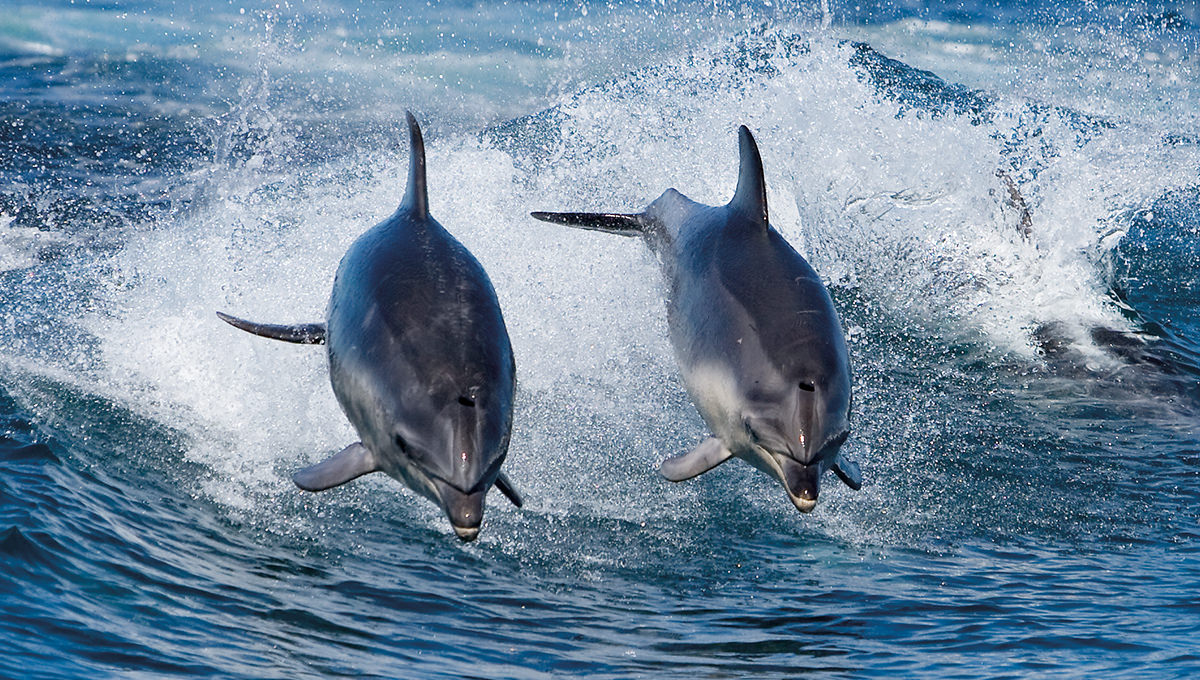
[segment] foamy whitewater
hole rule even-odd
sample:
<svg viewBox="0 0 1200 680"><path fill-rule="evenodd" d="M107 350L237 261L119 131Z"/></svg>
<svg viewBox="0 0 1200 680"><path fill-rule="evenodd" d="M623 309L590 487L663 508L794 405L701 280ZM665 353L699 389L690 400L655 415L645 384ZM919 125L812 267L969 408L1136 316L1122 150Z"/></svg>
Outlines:
<svg viewBox="0 0 1200 680"><path fill-rule="evenodd" d="M514 677L1191 677L1200 672L1200 388L1200 13L1189 3L968 4L943 10L894 5L802 3L463 3L368 8L340 1L319 4L16 3L0 26L0 639L8 677ZM497 290L516 353L519 392L507 473L527 500L518 510L493 493L478 542L459 544L437 507L380 474L319 495L297 491L289 476L357 438L332 396L323 349L266 341L227 327L215 311L276 323L322 321L337 262L357 235L395 211L407 178L406 108L426 129L431 213L483 263ZM530 210L638 211L669 186L710 205L733 196L739 124L753 129L763 154L771 222L826 280L846 330L854 374L852 429L845 451L863 465L864 487L855 493L828 476L816 512L800 516L775 482L737 461L681 485L661 480L655 467L709 434L684 390L667 337L658 264L639 241L536 222Z"/></svg>

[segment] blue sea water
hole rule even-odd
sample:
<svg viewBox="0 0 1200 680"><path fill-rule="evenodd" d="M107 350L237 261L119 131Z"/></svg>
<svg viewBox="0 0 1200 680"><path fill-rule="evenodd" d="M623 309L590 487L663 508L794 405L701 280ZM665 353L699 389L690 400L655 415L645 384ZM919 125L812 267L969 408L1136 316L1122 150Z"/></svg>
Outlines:
<svg viewBox="0 0 1200 680"><path fill-rule="evenodd" d="M584 2L7 2L0 23L0 678L78 678L1193 677L1200 672L1200 9L1184 2ZM277 323L320 320L338 259L355 236L395 209L407 174L406 108L426 127L432 213L478 255L497 287L517 354L519 387L508 473L528 501L520 510L493 496L479 541L458 543L435 506L379 475L316 496L295 490L288 475L354 440L329 388L323 351L257 339L220 324L216 309ZM828 478L816 512L798 515L775 483L737 461L677 486L659 479L654 466L707 436L678 376L667 338L657 265L637 242L533 222L530 209L638 209L670 185L710 205L727 201L736 182L736 127L751 127L763 151L772 221L827 280L846 329L854 368L854 414L846 451L863 465L864 487L856 493Z"/></svg>

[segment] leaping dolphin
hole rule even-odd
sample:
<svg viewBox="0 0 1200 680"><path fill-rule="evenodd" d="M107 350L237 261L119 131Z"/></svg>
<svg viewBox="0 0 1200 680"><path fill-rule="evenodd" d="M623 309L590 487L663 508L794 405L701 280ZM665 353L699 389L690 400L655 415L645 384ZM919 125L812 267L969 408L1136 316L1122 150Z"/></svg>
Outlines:
<svg viewBox="0 0 1200 680"><path fill-rule="evenodd" d="M816 506L821 475L830 468L853 490L862 486L859 466L838 454L848 435L851 400L850 367L842 327L828 292L811 267L769 223L762 160L751 132L744 125L739 129L740 171L734 198L725 206L713 207L699 204L670 188L639 214L531 213L537 219L575 227L643 238L660 261L667 286L667 306L670 337L688 391L713 435L686 454L665 460L659 467L663 477L678 482L700 475L736 455L781 482L795 508L807 513Z"/></svg>
<svg viewBox="0 0 1200 680"><path fill-rule="evenodd" d="M493 484L519 508L523 501L501 469L508 449L514 406L515 364L510 341L495 292L486 272L472 254L429 214L423 139L416 119L407 113L412 148L407 190L401 205L392 216L361 235L343 256L335 277L325 322L290 326L253 323L217 312L220 319L256 335L302 344L326 344L331 384L341 407L361 438L331 458L295 473L293 480L301 488L312 492L329 489L371 472L384 472L442 506L460 540L472 541L480 530L486 494Z"/></svg>

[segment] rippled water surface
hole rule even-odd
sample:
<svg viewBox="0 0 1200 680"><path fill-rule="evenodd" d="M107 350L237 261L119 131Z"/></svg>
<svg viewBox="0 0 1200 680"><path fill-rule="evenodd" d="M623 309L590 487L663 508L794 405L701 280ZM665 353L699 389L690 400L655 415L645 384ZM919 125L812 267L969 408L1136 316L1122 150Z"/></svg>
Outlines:
<svg viewBox="0 0 1200 680"><path fill-rule="evenodd" d="M1191 3L968 3L945 9L862 3L438 3L403 9L344 2L294 4L17 2L0 18L0 646L9 678L174 677L1192 677L1200 672L1200 112L1200 15ZM500 297L518 361L517 411L506 471L528 502L518 510L493 493L479 541L458 543L437 507L379 474L319 495L295 490L289 475L355 440L331 392L322 349L268 342L224 326L214 311L285 323L321 320L338 260L356 236L395 210L407 173L406 108L426 127L432 213L484 263ZM657 263L639 242L534 222L530 209L638 210L669 186L710 205L727 202L736 182L738 124L751 127L763 151L772 223L826 279L847 332L854 373L852 432L844 450L864 468L858 493L828 477L816 512L798 515L777 484L738 460L681 485L661 480L654 468L709 434L685 392L669 347Z"/></svg>

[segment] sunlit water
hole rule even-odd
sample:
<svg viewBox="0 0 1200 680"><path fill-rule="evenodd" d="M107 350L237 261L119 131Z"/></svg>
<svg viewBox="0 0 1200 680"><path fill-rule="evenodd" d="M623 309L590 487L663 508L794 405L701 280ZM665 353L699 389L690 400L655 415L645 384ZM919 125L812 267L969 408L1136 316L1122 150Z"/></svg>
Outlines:
<svg viewBox="0 0 1200 680"><path fill-rule="evenodd" d="M1034 677L1191 677L1200 671L1200 432L1200 119L1200 16L1191 4L968 5L942 12L898 5L673 3L446 3L403 10L344 2L294 4L15 3L0 20L0 642L6 677ZM321 320L336 264L350 242L399 203L408 165L403 110L412 109L426 128L432 213L486 266L501 300L518 361L518 407L506 470L528 501L519 511L494 494L478 542L459 544L437 507L379 475L316 496L295 490L289 474L354 440L328 385L324 351L252 338L217 321L216 309L275 323ZM856 493L828 477L816 512L799 516L776 483L737 461L681 485L661 480L654 467L708 435L683 389L667 340L658 265L639 242L533 222L530 209L638 210L669 186L710 205L728 201L737 179L737 124L749 125L762 147L772 222L827 280L846 329L854 370L854 413L847 454L862 463L865 485Z"/></svg>

